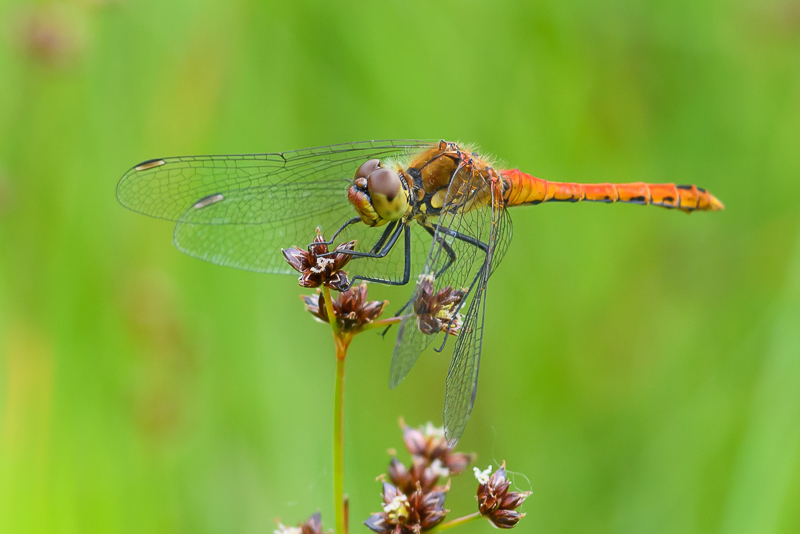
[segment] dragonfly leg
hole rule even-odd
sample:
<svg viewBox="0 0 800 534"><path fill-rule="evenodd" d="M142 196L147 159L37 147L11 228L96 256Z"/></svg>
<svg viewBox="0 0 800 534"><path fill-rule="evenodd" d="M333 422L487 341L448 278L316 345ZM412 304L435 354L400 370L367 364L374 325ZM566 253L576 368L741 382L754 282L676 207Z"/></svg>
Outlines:
<svg viewBox="0 0 800 534"><path fill-rule="evenodd" d="M398 224L395 228L387 243L385 244L380 252L362 252L353 250L347 251L336 251L336 250L320 255L323 256L328 256L339 253L348 255L357 258L361 257L368 258L383 258L389 254L398 240L402 232L406 225ZM378 243L383 240L383 236L379 239ZM371 248L374 250L377 246L377 244Z"/></svg>
<svg viewBox="0 0 800 534"><path fill-rule="evenodd" d="M457 258L457 256L451 246L442 238L441 243L443 248L448 256L448 261L438 272L434 274L435 278L441 276L452 264ZM420 223L423 227L431 236L435 238L435 234L436 230L433 226L428 223Z"/></svg>
<svg viewBox="0 0 800 534"><path fill-rule="evenodd" d="M411 267L411 233L410 229L407 225L399 224L396 230L382 251L376 255L369 255L366 253L355 254L356 257L368 257L381 258L386 256L396 243L401 233L404 233L404 270L402 279L398 281L392 281L357 275L352 278L350 285L357 280L380 283L386 285L405 285L409 282Z"/></svg>
<svg viewBox="0 0 800 534"><path fill-rule="evenodd" d="M476 247L488 254L489 245L475 238L445 227L439 226L438 231L447 235ZM478 281L484 273L487 267L486 260L479 270L466 292L465 297L470 294ZM465 303L463 298L452 315L451 319L445 330L449 330L453 325L457 315ZM440 347L435 351L441 352L444 348L449 337L446 334ZM445 267L437 276L439 276L453 262L452 258Z"/></svg>
<svg viewBox="0 0 800 534"><path fill-rule="evenodd" d="M489 245L475 238L445 227L439 226L437 231L444 233L449 236L477 247L484 251L488 253Z"/></svg>
<svg viewBox="0 0 800 534"><path fill-rule="evenodd" d="M441 232L479 248L485 252L488 252L488 245L481 241L445 227L440 227L437 229ZM435 275L436 277L440 276L450 267L457 257L455 252L449 244L442 240L442 245L445 251L448 255L448 261L443 268L438 271ZM483 265L472 282L466 294L469 295L483 272L485 265ZM413 295L395 315L396 317L402 314L415 300ZM449 330L453 325L456 315L464 304L463 298L446 329ZM432 225L420 223L427 232L434 236L436 229ZM436 351L440 353L443 349L449 336L446 335L443 343ZM391 327L391 325L380 334L384 336Z"/></svg>
<svg viewBox="0 0 800 534"><path fill-rule="evenodd" d="M310 243L307 248L310 252L312 246L317 245L332 245L339 234L348 226L355 223L361 221L360 217L353 217L340 226L334 233L328 241Z"/></svg>
<svg viewBox="0 0 800 534"><path fill-rule="evenodd" d="M441 276L452 264L456 260L457 256L452 248L446 241L441 241L442 245L448 256L448 262L435 275L435 277ZM413 302L416 295L412 295L407 302L394 314L394 318L400 316ZM435 235L435 227L427 223L419 223L433 238ZM392 325L388 325L381 333L382 336L385 336L391 328Z"/></svg>
<svg viewBox="0 0 800 534"><path fill-rule="evenodd" d="M398 223L397 221L393 221L388 224L382 235L372 248L370 253L376 253L383 247L387 240L395 229L395 228Z"/></svg>

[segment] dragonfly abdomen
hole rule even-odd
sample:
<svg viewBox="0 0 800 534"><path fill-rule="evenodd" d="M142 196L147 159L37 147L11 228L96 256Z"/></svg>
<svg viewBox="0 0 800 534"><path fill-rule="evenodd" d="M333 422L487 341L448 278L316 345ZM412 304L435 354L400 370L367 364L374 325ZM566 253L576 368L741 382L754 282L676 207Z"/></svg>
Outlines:
<svg viewBox="0 0 800 534"><path fill-rule="evenodd" d="M589 184L554 182L540 179L515 169L501 171L504 182L504 200L507 206L534 204L546 202L572 202L589 201L610 203L619 202L647 205L651 204L672 209L678 209L685 212L699 211L716 211L724 209L724 205L705 189L692 185L634 183L620 184Z"/></svg>

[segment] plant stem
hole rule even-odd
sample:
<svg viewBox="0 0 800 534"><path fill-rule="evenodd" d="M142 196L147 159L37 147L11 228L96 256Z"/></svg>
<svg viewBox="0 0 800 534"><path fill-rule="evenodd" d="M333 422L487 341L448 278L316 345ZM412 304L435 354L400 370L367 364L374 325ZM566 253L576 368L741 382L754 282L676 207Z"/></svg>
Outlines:
<svg viewBox="0 0 800 534"><path fill-rule="evenodd" d="M340 329L334 313L331 295L331 293L328 287L323 285L322 289L325 302L326 310L334 337L335 341L339 334ZM338 342L337 345L337 358L339 357L338 350Z"/></svg>
<svg viewBox="0 0 800 534"><path fill-rule="evenodd" d="M344 441L343 437L345 363L347 350L351 337L341 333L333 311L332 301L330 291L327 287L323 287L323 291L327 313L329 318L334 339L336 356L336 373L334 399L333 460L334 484L334 506L337 534L347 534L348 529L346 504L344 493Z"/></svg>
<svg viewBox="0 0 800 534"><path fill-rule="evenodd" d="M373 322L365 326L363 326L361 330L364 331L376 328L379 328L396 324L400 323L406 316L396 316L398 317L393 317L376 321Z"/></svg>
<svg viewBox="0 0 800 534"><path fill-rule="evenodd" d="M432 534L465 524L481 519L481 515L480 512L475 512L475 513L465 516L443 523L432 529L428 533Z"/></svg>
<svg viewBox="0 0 800 534"><path fill-rule="evenodd" d="M334 476L334 500L336 520L336 533L347 534L347 526L345 522L344 473L344 462L343 453L344 443L343 436L345 359L346 349L340 352L338 342L337 344L336 374L334 408L334 427L333 440L334 460L333 464Z"/></svg>

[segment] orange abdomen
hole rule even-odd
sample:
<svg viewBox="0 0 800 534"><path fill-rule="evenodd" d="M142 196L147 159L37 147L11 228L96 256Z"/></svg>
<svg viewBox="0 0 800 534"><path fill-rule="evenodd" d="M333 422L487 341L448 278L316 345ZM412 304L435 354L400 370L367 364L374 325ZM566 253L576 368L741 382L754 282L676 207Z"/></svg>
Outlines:
<svg viewBox="0 0 800 534"><path fill-rule="evenodd" d="M583 201L592 201L609 203L622 202L646 205L650 204L668 208L678 209L688 213L696 210L707 211L716 211L724 209L724 205L705 189L692 185L634 183L622 184L588 184L553 182L540 179L515 169L501 171L504 183L504 199L506 206L511 206L558 201L578 202Z"/></svg>

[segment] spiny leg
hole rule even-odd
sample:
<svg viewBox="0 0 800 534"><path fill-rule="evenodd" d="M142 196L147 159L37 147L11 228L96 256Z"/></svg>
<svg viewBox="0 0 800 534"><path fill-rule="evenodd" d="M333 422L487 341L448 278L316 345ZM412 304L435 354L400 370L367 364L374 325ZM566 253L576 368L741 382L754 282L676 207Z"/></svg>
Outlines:
<svg viewBox="0 0 800 534"><path fill-rule="evenodd" d="M397 221L391 221L386 227L386 228L379 239L371 249L371 253L375 253L383 247L385 243L398 223Z"/></svg>
<svg viewBox="0 0 800 534"><path fill-rule="evenodd" d="M445 265L435 276L436 277L440 276L450 267L457 257L454 250L452 248L447 242L442 239L441 242L448 256L448 261ZM399 317L412 303L416 295L412 295L400 309L394 315L394 317ZM435 238L435 227L427 223L420 222L419 224L433 237ZM391 328L392 325L388 325L381 333L381 336L385 336Z"/></svg>
<svg viewBox="0 0 800 534"><path fill-rule="evenodd" d="M366 256L380 258L385 257L397 242L400 233L404 233L404 270L402 280L398 281L383 280L364 276L354 276L350 283L350 285L357 280L361 280L389 285L403 285L407 284L410 278L411 264L411 234L409 226L404 224L399 224L397 230L381 252L381 255Z"/></svg>
<svg viewBox="0 0 800 534"><path fill-rule="evenodd" d="M335 250L319 255L325 257L337 254L345 254L357 258L374 258L378 259L383 258L388 255L396 243L403 229L406 225L399 224L394 229L394 231L388 241L380 252L376 253L372 252L362 252L353 250L337 251ZM384 238L383 234L378 242L371 249L373 251Z"/></svg>
<svg viewBox="0 0 800 534"><path fill-rule="evenodd" d="M452 237L478 248L488 255L489 245L471 236L466 235L451 229L443 227L439 227L439 231L443 232ZM487 268L487 259L483 264L476 274L467 291L465 296L454 311L445 331L448 331L453 325L458 313L463 306L466 298L471 293L479 279L484 275L484 272ZM435 351L440 352L444 349L449 336L445 335L444 339L440 347Z"/></svg>
<svg viewBox="0 0 800 534"><path fill-rule="evenodd" d="M473 237L469 236L448 228L439 226L438 230L454 238L480 248L484 252L488 253L489 245Z"/></svg>
<svg viewBox="0 0 800 534"><path fill-rule="evenodd" d="M361 221L360 217L353 217L341 225L334 233L328 241L317 242L309 244L307 248L310 252L312 246L319 245L332 245L337 237L346 227L350 225Z"/></svg>
<svg viewBox="0 0 800 534"><path fill-rule="evenodd" d="M438 231L477 247L488 253L488 245L481 241L448 228L439 226ZM450 268L457 258L456 254L452 247L441 237L442 246L448 256L448 262L434 276L439 277ZM408 300L393 317L399 317L414 301L415 295L412 295ZM425 230L435 238L436 228L429 224L425 223L419 223ZM382 337L386 335L390 329L392 325L389 326L381 332ZM467 293L469 294L474 286L475 282L473 280ZM446 329L452 328L452 318ZM443 350L444 344L437 351ZM463 302L456 311L457 314ZM447 335L444 339L446 343Z"/></svg>
<svg viewBox="0 0 800 534"><path fill-rule="evenodd" d="M457 255L450 245L442 237L440 243L448 256L448 261L438 272L434 274L434 277L439 277L454 263L457 258ZM423 228L435 239L436 237L436 228L427 223L420 223Z"/></svg>

